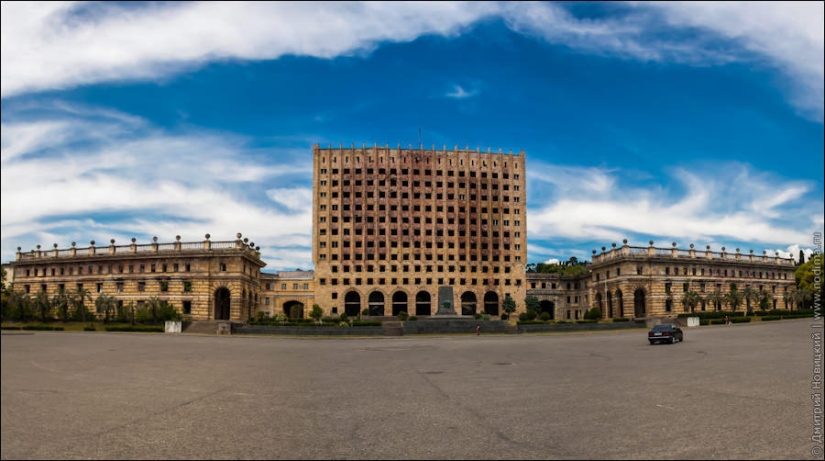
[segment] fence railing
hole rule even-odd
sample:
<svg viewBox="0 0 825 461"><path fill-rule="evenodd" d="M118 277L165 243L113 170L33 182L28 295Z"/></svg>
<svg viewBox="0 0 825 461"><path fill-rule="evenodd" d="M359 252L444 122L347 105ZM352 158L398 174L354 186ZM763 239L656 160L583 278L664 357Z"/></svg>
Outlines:
<svg viewBox="0 0 825 461"><path fill-rule="evenodd" d="M29 252L16 252L16 261L56 258L85 257L109 257L113 254L118 255L152 252L165 253L200 250L201 251L235 249L241 251L250 251L255 257L259 257L258 252L244 243L238 243L238 241L203 241L199 242L183 242L152 244L126 245L114 245L64 249L33 250Z"/></svg>
<svg viewBox="0 0 825 461"><path fill-rule="evenodd" d="M740 261L751 261L751 255L737 253L677 249L674 256L673 249L666 248L644 247L636 247L624 246L626 247L613 248L600 254L594 254L592 258L592 263L598 263L628 256L636 258L641 257L646 257L652 254L657 258L669 257L688 258L700 260L704 259ZM757 256L754 255L752 262L770 263L791 266L795 265L795 261L791 258L784 258L776 256L761 255ZM693 251L693 256L691 256L691 251Z"/></svg>

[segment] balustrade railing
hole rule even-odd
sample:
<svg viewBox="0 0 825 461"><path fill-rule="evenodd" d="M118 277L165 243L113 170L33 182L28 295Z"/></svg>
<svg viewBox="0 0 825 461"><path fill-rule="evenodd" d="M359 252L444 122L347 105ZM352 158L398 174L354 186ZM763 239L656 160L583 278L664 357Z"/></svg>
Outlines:
<svg viewBox="0 0 825 461"><path fill-rule="evenodd" d="M39 250L28 252L17 252L16 261L54 258L83 257L105 257L114 254L120 255L133 253L191 251L196 250L219 250L236 249L242 251L256 251L242 242L239 246L238 241L207 241L197 242L185 242L150 244L112 245L80 248Z"/></svg>

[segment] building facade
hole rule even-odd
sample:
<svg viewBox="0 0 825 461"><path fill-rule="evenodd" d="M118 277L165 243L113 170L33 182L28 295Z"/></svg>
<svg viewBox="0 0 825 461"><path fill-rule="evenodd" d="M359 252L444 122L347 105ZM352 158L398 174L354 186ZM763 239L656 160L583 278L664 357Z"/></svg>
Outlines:
<svg viewBox="0 0 825 461"><path fill-rule="evenodd" d="M115 296L120 308L134 303L137 308L152 297L172 305L187 318L197 320L243 320L257 312L260 292L261 269L266 265L260 258L259 249L241 239L240 233L234 241L211 241L208 233L203 242L180 242L180 236L173 243L158 243L156 236L151 244L137 244L134 238L130 245L116 245L113 238L108 246L96 246L93 240L89 247L77 248L73 242L72 248L45 250L37 249L23 254L19 248L14 262L9 263L9 270L13 272L14 289L34 296L38 292L45 292L50 298L60 292L85 290L92 305L100 295Z"/></svg>
<svg viewBox="0 0 825 461"><path fill-rule="evenodd" d="M501 302L508 295L517 300L523 300L526 257L526 217L524 153L508 154L463 150L391 149L387 147L357 148L322 148L316 145L314 149L313 258L315 269L315 300L326 313L356 315L367 308L373 316L397 315L401 310L419 316L434 315L445 301L455 313L468 315L484 311L498 316Z"/></svg>
<svg viewBox="0 0 825 461"><path fill-rule="evenodd" d="M19 251L6 268L16 290L32 294L43 291L50 297L64 290L86 290L92 302L101 295L114 296L121 305L140 304L154 297L174 305L187 319L245 320L259 313L306 317L315 303L321 307L325 316L347 315L396 316L403 311L418 317L451 312L459 315L502 314L502 301L509 296L516 302L516 313L524 312L526 296L536 296L541 310L557 320L580 320L586 311L598 306L604 318L672 317L688 308L682 302L686 292L696 292L700 298L694 310L721 309L720 296L734 290L760 293L759 307L787 308L796 268L793 259L749 253L689 249L667 248L622 245L595 251L585 274L575 277L527 272L525 155L464 149L407 149L383 147L324 148L313 146L313 221L312 256L315 270L263 273L259 249L238 233L235 240L188 242L158 243L156 236L152 243L99 246L63 249ZM741 309L754 309L752 296L745 298Z"/></svg>

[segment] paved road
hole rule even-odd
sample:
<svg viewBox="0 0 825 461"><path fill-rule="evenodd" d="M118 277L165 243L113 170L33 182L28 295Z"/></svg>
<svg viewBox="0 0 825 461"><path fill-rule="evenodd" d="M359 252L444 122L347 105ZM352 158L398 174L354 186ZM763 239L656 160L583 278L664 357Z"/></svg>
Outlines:
<svg viewBox="0 0 825 461"><path fill-rule="evenodd" d="M683 344L648 346L644 331L579 334L326 339L184 336L119 333L77 333L2 334L2 458L234 458L439 459L614 458L811 458L812 405L810 401L812 366L810 320L703 327L688 330Z"/></svg>

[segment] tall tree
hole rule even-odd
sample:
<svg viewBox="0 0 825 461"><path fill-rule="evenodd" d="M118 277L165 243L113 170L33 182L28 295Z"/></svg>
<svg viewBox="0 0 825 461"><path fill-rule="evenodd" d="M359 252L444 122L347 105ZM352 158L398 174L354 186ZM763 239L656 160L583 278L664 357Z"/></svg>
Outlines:
<svg viewBox="0 0 825 461"><path fill-rule="evenodd" d="M104 312L104 323L109 323L110 317L115 311L117 307L117 300L113 296L105 295L100 295L95 301L96 312Z"/></svg>
<svg viewBox="0 0 825 461"><path fill-rule="evenodd" d="M502 302L502 308L508 315L515 311L516 309L516 304L514 299L508 294Z"/></svg>
<svg viewBox="0 0 825 461"><path fill-rule="evenodd" d="M721 304L725 301L725 297L719 290L715 290L708 294L706 300L713 306L714 310L721 310Z"/></svg>
<svg viewBox="0 0 825 461"><path fill-rule="evenodd" d="M681 300L685 311L688 312L693 313L696 307L700 304L702 300L700 295L696 291L690 290L684 293Z"/></svg>
<svg viewBox="0 0 825 461"><path fill-rule="evenodd" d="M746 303L746 310L747 314L751 314L754 305L758 303L760 299L760 295L759 291L749 286L742 291L743 298Z"/></svg>
<svg viewBox="0 0 825 461"><path fill-rule="evenodd" d="M75 318L79 318L82 322L86 322L88 311L85 306L85 301L91 299L89 290L79 287L77 289L68 293L69 304L72 306Z"/></svg>
<svg viewBox="0 0 825 461"><path fill-rule="evenodd" d="M736 312L741 304L743 299L743 294L737 290L736 284L732 283L731 282L729 291L725 295L725 300L733 312Z"/></svg>
<svg viewBox="0 0 825 461"><path fill-rule="evenodd" d="M525 299L525 304L526 310L529 310L537 312L540 310L540 303L537 297L530 295L532 296L527 296Z"/></svg>
<svg viewBox="0 0 825 461"><path fill-rule="evenodd" d="M65 290L59 290L52 298L52 304L55 310L58 314L61 319L64 323L68 321L69 298Z"/></svg>
<svg viewBox="0 0 825 461"><path fill-rule="evenodd" d="M52 303L49 298L47 293L43 291L38 292L33 301L34 309L36 313L40 316L42 322L45 323L52 317Z"/></svg>
<svg viewBox="0 0 825 461"><path fill-rule="evenodd" d="M799 252L799 257L797 265L801 265L805 263L805 257L804 252L801 248Z"/></svg>

